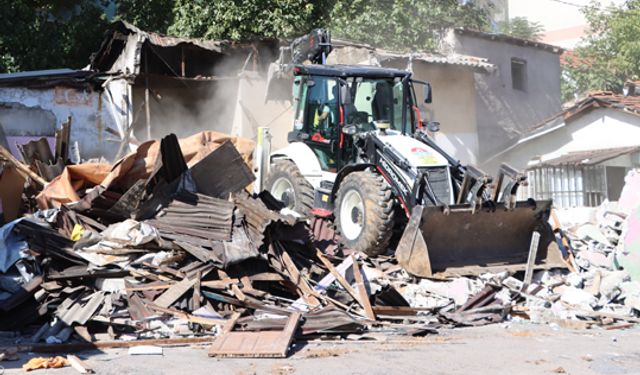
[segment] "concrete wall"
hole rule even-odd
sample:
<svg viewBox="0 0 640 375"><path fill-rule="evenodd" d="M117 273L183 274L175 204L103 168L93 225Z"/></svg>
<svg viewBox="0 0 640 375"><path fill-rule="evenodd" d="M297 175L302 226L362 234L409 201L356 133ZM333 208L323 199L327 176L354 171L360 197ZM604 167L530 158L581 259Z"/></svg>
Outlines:
<svg viewBox="0 0 640 375"><path fill-rule="evenodd" d="M525 169L529 161L533 159L549 160L570 152L633 146L640 146L640 117L611 109L602 108L593 110L570 119L563 127L517 146L503 154L498 159L507 161L516 168ZM629 160L631 163L631 158L625 157L606 165L616 165L621 166L620 161Z"/></svg>
<svg viewBox="0 0 640 375"><path fill-rule="evenodd" d="M83 159L94 158L103 156L109 159L115 156L119 145L118 139L107 132L108 127L117 133L119 128L114 119L105 99L103 92L97 92L90 89L85 90L63 86L57 86L52 88L42 89L34 89L14 87L6 87L0 88L0 122L7 138L15 136L24 136L37 138L54 136L54 132L70 115L72 119L71 136L71 143L78 142L80 154Z"/></svg>
<svg viewBox="0 0 640 375"><path fill-rule="evenodd" d="M293 130L293 120L294 114L291 100L271 100L265 103L266 81L264 76L255 72L245 72L240 80L237 94L238 100L235 109L231 134L242 136L257 141L257 127L269 127L272 137L272 150L276 150L284 147L288 144L286 135ZM274 87L283 92L277 97L291 97L291 87L287 82Z"/></svg>
<svg viewBox="0 0 640 375"><path fill-rule="evenodd" d="M452 66L414 62L413 66L415 79L431 82L432 88L433 102L429 104L423 104L421 110L425 110L429 120L441 122L441 130L435 136L436 142L446 151L466 164L476 164L479 148L476 121L476 103L474 87L474 73L467 69ZM421 86L416 88L418 100L421 104L423 99Z"/></svg>
<svg viewBox="0 0 640 375"><path fill-rule="evenodd" d="M432 121L440 122L441 130L435 136L436 141L445 151L466 164L476 164L479 150L476 113L476 100L474 84L474 74L471 70L461 67L449 65L427 63L419 61L413 61L413 78L431 83L432 87L432 104L423 104L423 98L422 85L417 85L416 90L417 99L423 116ZM405 58L382 61L384 67L400 69L407 69Z"/></svg>
<svg viewBox="0 0 640 375"><path fill-rule="evenodd" d="M479 158L483 160L501 151L516 142L520 133L561 111L560 80L560 72L559 55L533 47L524 47L509 43L465 35L455 34L449 42L454 51L458 53L488 58L498 68L492 75L475 74L476 107L479 141ZM526 89L522 91L513 89L511 77L511 58L526 60Z"/></svg>

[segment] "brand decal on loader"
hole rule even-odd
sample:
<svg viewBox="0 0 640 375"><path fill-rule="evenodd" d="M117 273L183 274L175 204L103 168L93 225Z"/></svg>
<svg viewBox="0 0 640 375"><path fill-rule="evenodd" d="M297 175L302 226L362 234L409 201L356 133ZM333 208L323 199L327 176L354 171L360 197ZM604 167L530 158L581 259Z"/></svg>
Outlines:
<svg viewBox="0 0 640 375"><path fill-rule="evenodd" d="M385 173L387 173L392 181L394 182L397 187L397 188L401 190L403 195L408 196L409 192L402 180L400 178L384 158L380 158L380 163Z"/></svg>
<svg viewBox="0 0 640 375"><path fill-rule="evenodd" d="M439 161L438 157L432 152L426 149L419 147L415 147L411 149L411 152L421 163L426 164L437 164Z"/></svg>

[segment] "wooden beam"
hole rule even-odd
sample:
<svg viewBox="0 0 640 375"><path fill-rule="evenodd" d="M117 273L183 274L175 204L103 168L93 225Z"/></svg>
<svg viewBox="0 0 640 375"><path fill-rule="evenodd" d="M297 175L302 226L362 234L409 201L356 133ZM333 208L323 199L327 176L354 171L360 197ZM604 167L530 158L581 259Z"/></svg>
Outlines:
<svg viewBox="0 0 640 375"><path fill-rule="evenodd" d="M284 251L281 251L281 258L286 269L290 276L291 280L296 286L299 290L302 296L306 303L312 307L320 306L321 304L319 300L314 296L314 290L308 285L306 280L302 276L292 260L289 255L289 254Z"/></svg>
<svg viewBox="0 0 640 375"><path fill-rule="evenodd" d="M29 345L18 346L18 352L59 353L93 349L118 348L126 348L145 345L155 345L160 346L164 345L171 346L186 345L202 343L210 343L214 341L215 336L207 336L203 337L176 338L162 339L148 339L128 341L119 340L111 341L81 342L76 343Z"/></svg>
<svg viewBox="0 0 640 375"><path fill-rule="evenodd" d="M362 274L357 260L352 253L353 265L353 272L356 283L356 287L359 292L361 305L364 306L365 314L368 318L372 320L376 320L376 317L369 300L369 296L366 290L366 287L364 283L364 278Z"/></svg>
<svg viewBox="0 0 640 375"><path fill-rule="evenodd" d="M173 285L155 300L153 303L161 307L167 308L168 307L182 297L188 290L192 288L196 281L195 279L190 279L186 278L181 281Z"/></svg>
<svg viewBox="0 0 640 375"><path fill-rule="evenodd" d="M80 360L77 356L73 355L67 355L66 358L71 367L78 371L79 373L84 374L89 374L94 373L93 369L87 365L84 361Z"/></svg>
<svg viewBox="0 0 640 375"><path fill-rule="evenodd" d="M153 310L171 315L188 321L194 323L204 325L225 325L229 322L228 319L217 319L207 318L195 316L179 310L168 308L164 308L155 304L151 303L146 303L147 307Z"/></svg>
<svg viewBox="0 0 640 375"><path fill-rule="evenodd" d="M526 268L525 273L523 287L523 291L527 291L527 289L531 283L533 275L535 263L537 255L539 245L540 237L540 232L534 231L531 238L530 246Z"/></svg>
<svg viewBox="0 0 640 375"><path fill-rule="evenodd" d="M0 147L0 155L16 167L17 171L20 172L24 176L30 178L41 186L44 186L49 182L34 172L25 164L16 159L8 150L1 146Z"/></svg>
<svg viewBox="0 0 640 375"><path fill-rule="evenodd" d="M329 271L335 278L338 283L364 308L365 306L360 302L358 292L350 285L343 275L339 273L333 265L324 255L320 250L316 249L316 255Z"/></svg>
<svg viewBox="0 0 640 375"><path fill-rule="evenodd" d="M200 299L201 301L201 282L202 272L198 271L196 275L196 281L194 285L193 300L193 311L198 310L201 306Z"/></svg>

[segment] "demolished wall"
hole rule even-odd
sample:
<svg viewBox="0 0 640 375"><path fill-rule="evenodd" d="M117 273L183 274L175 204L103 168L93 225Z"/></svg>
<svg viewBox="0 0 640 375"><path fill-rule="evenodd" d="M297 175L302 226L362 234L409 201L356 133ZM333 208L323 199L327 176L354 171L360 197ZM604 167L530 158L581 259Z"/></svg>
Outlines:
<svg viewBox="0 0 640 375"><path fill-rule="evenodd" d="M119 145L113 134L119 129L103 93L90 89L81 89L63 86L57 86L43 89L20 87L0 87L0 116L5 133L11 150L15 151L15 142L24 143L32 139L37 139L41 137L53 137L55 129L70 117L76 126L72 128L71 143L77 142L82 158L98 158L102 156L110 159L115 156ZM40 121L33 123L34 118ZM18 139L13 137L27 137Z"/></svg>

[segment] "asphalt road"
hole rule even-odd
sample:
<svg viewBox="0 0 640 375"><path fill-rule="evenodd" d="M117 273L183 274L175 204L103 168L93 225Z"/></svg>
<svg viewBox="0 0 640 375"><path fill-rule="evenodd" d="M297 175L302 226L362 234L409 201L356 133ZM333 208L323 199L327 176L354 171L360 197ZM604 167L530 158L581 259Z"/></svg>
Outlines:
<svg viewBox="0 0 640 375"><path fill-rule="evenodd" d="M640 328L610 331L599 329L577 331L525 323L508 323L475 328L441 330L440 334L419 338L391 337L373 342L359 341L297 342L289 359L219 359L207 357L207 346L164 348L164 355L128 356L126 348L76 353L99 374L179 374L183 375L212 374L361 374L365 375L384 374L568 374L640 374ZM35 354L22 352L19 361L0 363L5 369L5 374L22 373L20 366ZM37 370L32 374L78 374L71 368L50 370Z"/></svg>

